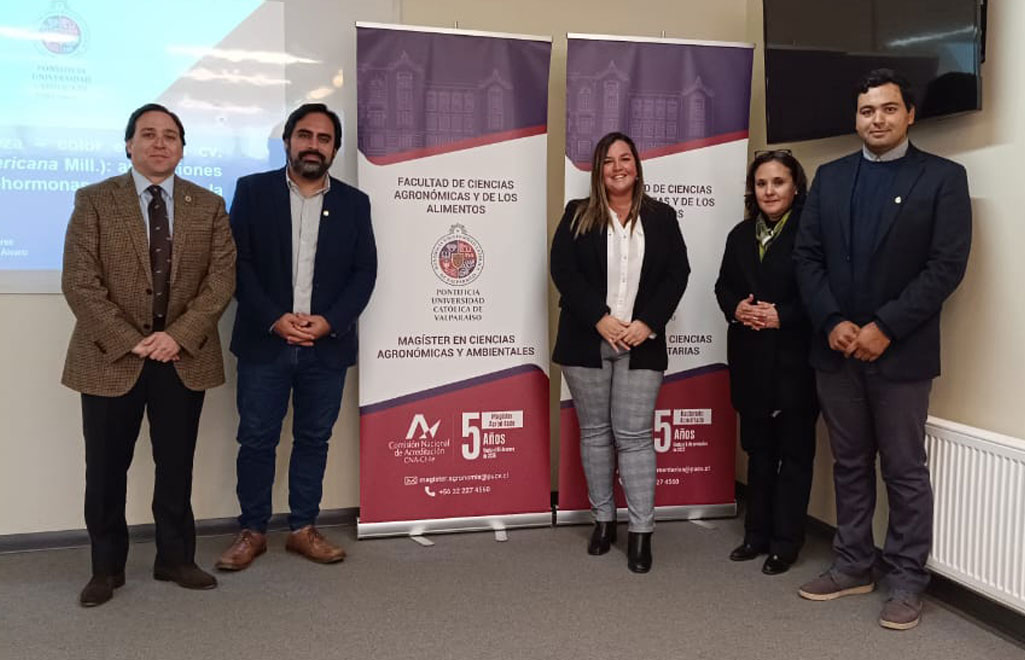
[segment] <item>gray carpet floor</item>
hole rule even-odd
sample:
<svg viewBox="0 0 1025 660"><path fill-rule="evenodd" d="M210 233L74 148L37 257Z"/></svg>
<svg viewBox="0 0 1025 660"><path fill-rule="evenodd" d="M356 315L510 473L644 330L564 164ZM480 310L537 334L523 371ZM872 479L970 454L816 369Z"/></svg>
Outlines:
<svg viewBox="0 0 1025 660"><path fill-rule="evenodd" d="M435 536L435 547L422 547L407 539L355 540L352 527L324 530L347 546L350 557L342 564L321 567L283 551L284 535L272 534L270 550L245 572L221 575L218 590L193 593L148 576L155 549L148 542L132 545L126 583L105 606L86 610L77 605L77 594L89 575L87 548L0 555L0 657L4 660L116 659L413 658L492 659L524 658L774 660L847 658L1000 659L1023 660L1025 650L929 598L920 627L906 632L885 631L876 624L883 591L820 604L801 600L794 590L828 564L828 544L812 538L801 560L784 576L762 576L759 561L735 564L725 558L742 534L739 520L722 520L710 528L684 522L660 523L654 538L654 569L649 575L632 575L625 566L625 525L617 549L601 558L584 554L589 527L510 530L507 543L485 533ZM200 538L198 560L208 568L230 537Z"/></svg>

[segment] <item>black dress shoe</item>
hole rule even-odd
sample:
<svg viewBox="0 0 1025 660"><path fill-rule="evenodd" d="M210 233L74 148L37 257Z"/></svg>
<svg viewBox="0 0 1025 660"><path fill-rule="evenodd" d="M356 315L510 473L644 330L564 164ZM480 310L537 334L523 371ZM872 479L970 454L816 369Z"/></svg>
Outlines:
<svg viewBox="0 0 1025 660"><path fill-rule="evenodd" d="M795 560L785 558L777 554L770 554L766 559L762 568L762 572L767 575L776 575L786 573Z"/></svg>
<svg viewBox="0 0 1025 660"><path fill-rule="evenodd" d="M123 572L112 575L94 575L80 593L80 604L84 607L92 607L100 605L107 602L112 598L114 589L125 585L125 576Z"/></svg>
<svg viewBox="0 0 1025 660"><path fill-rule="evenodd" d="M198 568L194 563L176 566L168 566L158 565L154 567L153 576L156 580L173 582L184 588L200 590L214 589L217 585L217 581L215 577Z"/></svg>
<svg viewBox="0 0 1025 660"><path fill-rule="evenodd" d="M588 554L593 555L602 555L610 551L611 546L616 540L616 535L617 525L615 521L608 522L604 521L598 521L595 524L587 549Z"/></svg>
<svg viewBox="0 0 1025 660"><path fill-rule="evenodd" d="M758 556L765 553L767 549L745 542L732 550L729 556L730 560L735 561L747 561L755 559Z"/></svg>
<svg viewBox="0 0 1025 660"><path fill-rule="evenodd" d="M652 532L642 533L628 532L628 567L632 572L639 573L646 573L650 571L652 565L651 542Z"/></svg>

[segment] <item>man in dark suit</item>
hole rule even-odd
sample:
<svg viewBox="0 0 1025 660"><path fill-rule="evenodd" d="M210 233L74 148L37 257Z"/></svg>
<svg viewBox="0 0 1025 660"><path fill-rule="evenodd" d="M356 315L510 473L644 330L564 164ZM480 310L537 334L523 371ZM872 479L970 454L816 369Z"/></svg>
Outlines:
<svg viewBox="0 0 1025 660"><path fill-rule="evenodd" d="M162 105L148 104L133 112L128 122L124 140L132 171L78 190L65 241L62 289L76 319L61 382L81 393L86 462L85 518L91 541L93 577L79 595L82 606L98 606L111 598L114 588L124 585L129 539L125 513L127 476L144 411L148 416L156 471L153 498L157 553L153 576L192 589L213 589L217 580L194 565L195 531L191 503L192 465L205 390L225 382L217 322L230 298L235 284L235 250L222 198L173 174L183 154L184 130L178 117Z"/></svg>
<svg viewBox="0 0 1025 660"><path fill-rule="evenodd" d="M965 168L953 162L918 150L908 142L907 131L916 116L908 82L892 71L883 69L870 72L858 86L856 128L864 144L861 151L820 167L803 214L795 251L799 287L816 332L810 359L817 373L817 388L833 451L837 517L834 563L828 572L800 587L800 595L811 600L829 600L845 595L870 592L874 587L873 566L877 557L871 531L876 492L875 461L878 453L889 500L889 524L880 562L892 589L880 616L880 625L893 629L908 629L920 622L921 594L929 580L925 565L932 543L932 495L924 447L924 428L932 379L940 373L940 313L943 301L955 290L965 271L971 240L971 210Z"/></svg>
<svg viewBox="0 0 1025 660"><path fill-rule="evenodd" d="M293 444L289 469L290 530L285 548L322 564L342 561L345 551L327 540L315 527L320 505L329 438L338 415L347 367L355 362L357 319L369 300L375 282L377 263L368 196L327 174L340 145L342 128L338 117L323 104L305 104L292 113L285 123L283 135L287 167L240 178L231 209L231 225L238 248L238 306L230 350L238 357L237 405L239 414L237 473L241 531L215 564L222 570L242 570L266 550L266 532L270 516L276 449L291 393L293 404Z"/></svg>

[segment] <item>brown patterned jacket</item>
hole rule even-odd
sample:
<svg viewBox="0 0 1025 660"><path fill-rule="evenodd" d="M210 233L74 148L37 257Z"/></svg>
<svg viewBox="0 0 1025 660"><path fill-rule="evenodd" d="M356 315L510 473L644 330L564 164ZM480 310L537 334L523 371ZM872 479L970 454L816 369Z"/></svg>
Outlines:
<svg viewBox="0 0 1025 660"><path fill-rule="evenodd" d="M139 378L144 361L130 350L152 330L152 278L147 234L131 172L77 190L65 240L61 288L76 319L67 354L61 383L74 390L90 395L117 396L127 393ZM236 253L223 198L190 182L175 176L172 266L166 330L181 346L180 360L174 363L181 381L192 390L204 390L224 383L224 369L217 323L234 290Z"/></svg>

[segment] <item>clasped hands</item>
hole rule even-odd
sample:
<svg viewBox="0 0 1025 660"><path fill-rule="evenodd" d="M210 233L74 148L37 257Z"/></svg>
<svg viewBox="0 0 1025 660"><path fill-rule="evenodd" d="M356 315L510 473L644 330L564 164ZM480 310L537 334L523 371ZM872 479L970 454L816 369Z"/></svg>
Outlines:
<svg viewBox="0 0 1025 660"><path fill-rule="evenodd" d="M138 357L144 359L151 359L160 362L178 361L180 357L180 347L176 340L164 331L159 331L146 336L133 347L131 352Z"/></svg>
<svg viewBox="0 0 1025 660"><path fill-rule="evenodd" d="M308 347L313 345L314 341L328 334L332 328L329 323L322 315L313 315L301 313L285 313L277 320L272 328L274 332L286 340L288 344Z"/></svg>
<svg viewBox="0 0 1025 660"><path fill-rule="evenodd" d="M755 302L753 294L749 294L747 298L739 302L735 311L736 320L752 330L758 330L770 328L778 329L780 325L778 312L774 304L762 301Z"/></svg>
<svg viewBox="0 0 1025 660"><path fill-rule="evenodd" d="M873 362L880 357L892 341L881 331L876 323L872 322L860 327L852 322L846 320L837 324L829 334L828 342L831 349L843 353L845 357L853 357L864 362Z"/></svg>
<svg viewBox="0 0 1025 660"><path fill-rule="evenodd" d="M644 341L649 338L652 333L650 327L640 320L634 320L629 323L623 321L606 313L596 324L596 328L600 335L617 353L621 347L624 351L639 345Z"/></svg>

